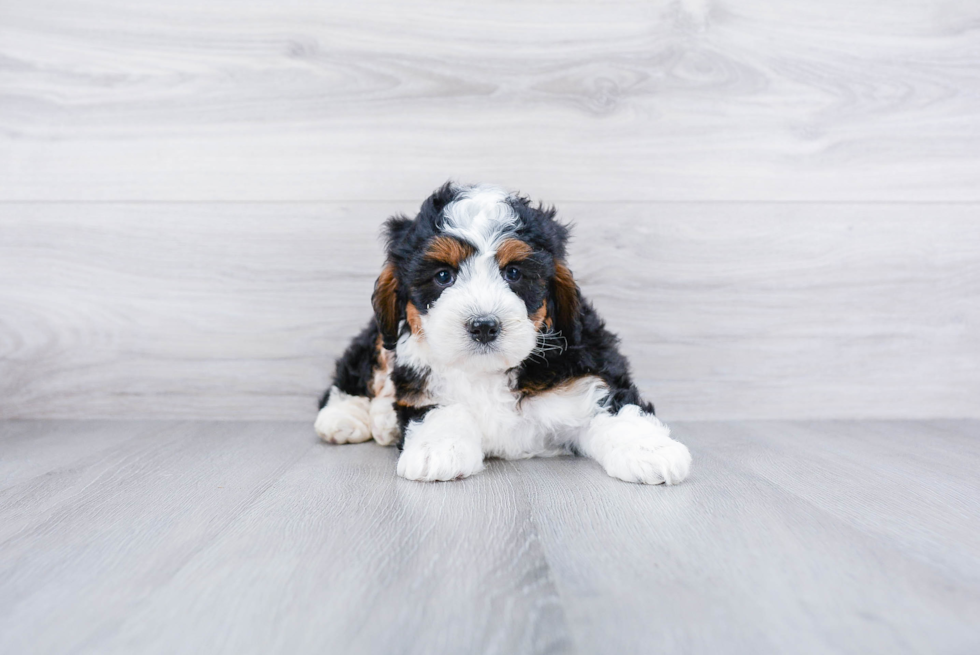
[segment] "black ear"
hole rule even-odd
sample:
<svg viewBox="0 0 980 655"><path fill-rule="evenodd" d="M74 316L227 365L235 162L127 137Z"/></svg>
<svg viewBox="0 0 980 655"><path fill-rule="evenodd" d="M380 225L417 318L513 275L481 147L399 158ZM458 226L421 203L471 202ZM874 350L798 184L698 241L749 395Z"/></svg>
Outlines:
<svg viewBox="0 0 980 655"><path fill-rule="evenodd" d="M383 234L386 246L386 251L390 259L392 255L392 251L397 248L398 244L404 241L414 222L413 220L399 214L391 217L386 221L383 230Z"/></svg>
<svg viewBox="0 0 980 655"><path fill-rule="evenodd" d="M427 216L434 220L438 218L445 207L448 204L456 197L459 190L455 184L450 180L432 193L422 204L420 208L419 216Z"/></svg>
<svg viewBox="0 0 980 655"><path fill-rule="evenodd" d="M393 350L397 344L399 324L405 314L399 299L399 291L395 265L389 261L384 267L375 284L372 300L376 321L381 334L384 347L389 350Z"/></svg>
<svg viewBox="0 0 980 655"><path fill-rule="evenodd" d="M580 292L570 270L562 259L555 261L555 274L550 283L550 302L549 313L552 319L555 331L560 331L569 343L577 343L580 339L581 324L580 317Z"/></svg>

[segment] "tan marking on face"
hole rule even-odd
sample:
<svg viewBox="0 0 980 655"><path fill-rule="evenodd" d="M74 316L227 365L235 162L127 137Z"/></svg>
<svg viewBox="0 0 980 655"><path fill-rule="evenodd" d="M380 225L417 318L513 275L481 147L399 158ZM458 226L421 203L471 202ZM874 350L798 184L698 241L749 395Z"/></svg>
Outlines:
<svg viewBox="0 0 980 655"><path fill-rule="evenodd" d="M471 246L451 237L445 236L438 236L431 240L426 251L425 258L429 260L445 263L458 269L462 262L467 258L475 253L475 249Z"/></svg>
<svg viewBox="0 0 980 655"><path fill-rule="evenodd" d="M529 316L532 321L536 330L540 330L542 326L548 321L547 312L547 300L545 300L539 309Z"/></svg>
<svg viewBox="0 0 980 655"><path fill-rule="evenodd" d="M512 263L521 261L527 258L533 254L533 249L525 242L514 238L510 238L503 241L496 251L496 257L499 267L502 268Z"/></svg>
<svg viewBox="0 0 980 655"><path fill-rule="evenodd" d="M410 327L412 333L420 337L422 336L422 331L421 316L416 307L413 303L409 302L406 307L406 320Z"/></svg>

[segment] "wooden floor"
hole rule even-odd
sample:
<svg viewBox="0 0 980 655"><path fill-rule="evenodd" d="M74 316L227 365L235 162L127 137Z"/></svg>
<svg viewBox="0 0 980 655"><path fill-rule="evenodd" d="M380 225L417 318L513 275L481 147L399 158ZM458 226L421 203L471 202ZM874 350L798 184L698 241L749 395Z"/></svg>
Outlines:
<svg viewBox="0 0 980 655"><path fill-rule="evenodd" d="M8 421L0 423L0 652L5 653L636 653L957 653L980 652L980 421L882 422L696 422L675 424L674 432L696 456L693 476L678 487L644 487L611 480L592 461L576 458L490 463L485 473L461 482L429 484L408 482L393 475L397 451L372 445L328 446L316 442L309 423L229 422Z"/></svg>

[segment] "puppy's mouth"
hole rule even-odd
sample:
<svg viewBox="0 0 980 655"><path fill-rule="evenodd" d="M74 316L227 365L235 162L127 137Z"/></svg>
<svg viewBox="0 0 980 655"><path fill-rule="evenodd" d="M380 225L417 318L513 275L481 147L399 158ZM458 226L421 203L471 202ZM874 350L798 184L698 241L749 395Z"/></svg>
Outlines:
<svg viewBox="0 0 980 655"><path fill-rule="evenodd" d="M527 353L522 352L522 343L520 337L522 333L523 321L508 316L494 313L472 315L463 322L462 347L458 352L465 357L481 363L480 366L488 366L494 369L511 367L523 360ZM529 350L534 343L527 345Z"/></svg>
<svg viewBox="0 0 980 655"><path fill-rule="evenodd" d="M492 355L499 354L501 351L499 344L495 342L487 343L478 343L474 342L470 344L469 350L473 355Z"/></svg>

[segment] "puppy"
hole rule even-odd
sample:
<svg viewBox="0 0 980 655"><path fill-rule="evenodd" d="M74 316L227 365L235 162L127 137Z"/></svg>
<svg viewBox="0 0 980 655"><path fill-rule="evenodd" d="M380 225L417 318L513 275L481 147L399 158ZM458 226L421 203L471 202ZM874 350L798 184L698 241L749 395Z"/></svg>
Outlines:
<svg viewBox="0 0 980 655"><path fill-rule="evenodd" d="M490 186L463 186L448 183L425 200L414 220L398 215L386 221L387 259L372 296L375 317L338 360L332 386L323 396L314 429L328 443L376 442L401 448L396 472L405 479L431 481L460 479L481 471L485 457L515 459L573 453L590 456L616 479L647 484L677 484L687 477L692 459L686 446L669 437L669 429L655 417L653 405L642 400L630 377L628 362L617 350L617 340L580 292L564 258L569 229L556 220L554 208L533 207L527 199Z"/></svg>

